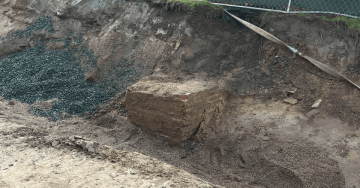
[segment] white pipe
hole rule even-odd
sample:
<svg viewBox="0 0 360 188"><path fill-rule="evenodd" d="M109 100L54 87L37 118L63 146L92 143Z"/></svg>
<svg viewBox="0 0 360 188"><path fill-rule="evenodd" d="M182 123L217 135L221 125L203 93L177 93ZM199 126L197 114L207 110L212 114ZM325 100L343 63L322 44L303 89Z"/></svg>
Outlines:
<svg viewBox="0 0 360 188"><path fill-rule="evenodd" d="M289 12L291 1L292 0L289 0L288 7L287 8L287 12Z"/></svg>

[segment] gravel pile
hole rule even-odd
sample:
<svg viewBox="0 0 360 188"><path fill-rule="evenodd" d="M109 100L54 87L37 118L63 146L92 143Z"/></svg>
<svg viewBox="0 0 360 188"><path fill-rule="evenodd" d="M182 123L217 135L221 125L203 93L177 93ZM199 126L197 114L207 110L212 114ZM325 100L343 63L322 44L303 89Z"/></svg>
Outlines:
<svg viewBox="0 0 360 188"><path fill-rule="evenodd" d="M52 121L57 121L61 112L65 112L74 115L81 115L87 112L92 113L95 107L109 99L116 94L116 90L112 89L106 93L105 86L95 83L87 83L84 78L84 73L77 61L76 55L86 57L88 63L95 67L96 58L85 46L79 50L72 48L68 48L72 40L70 38L73 34L70 30L63 39L52 40L51 42L65 41L65 51L46 50L46 44L43 39L35 41L37 45L31 48L27 48L20 52L15 53L0 60L0 95L7 100L15 99L23 103L33 104L37 100L44 101L56 98L60 100L54 102L51 109L42 110L32 107L29 112L35 115L52 117ZM28 38L32 36L35 31L44 29L50 32L54 32L51 19L45 16L41 16L38 20L24 30L14 32L15 35L21 38L24 37ZM74 41L81 45L82 36L80 33Z"/></svg>

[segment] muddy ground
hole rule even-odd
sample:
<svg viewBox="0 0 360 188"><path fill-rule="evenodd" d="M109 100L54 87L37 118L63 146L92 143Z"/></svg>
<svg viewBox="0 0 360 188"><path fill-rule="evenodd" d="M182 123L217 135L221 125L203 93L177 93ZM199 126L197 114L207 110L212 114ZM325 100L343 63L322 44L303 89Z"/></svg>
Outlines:
<svg viewBox="0 0 360 188"><path fill-rule="evenodd" d="M51 187L101 186L146 187L212 187L216 186L233 187L340 187L353 188L360 187L360 159L359 90L348 83L336 80L303 59L269 41L235 21L220 10L216 10L209 6L198 6L191 10L182 4L168 4L164 2L104 1L102 5L93 0L83 1L78 4L50 1L0 1L0 29L1 38L0 55L2 100L0 108L1 132L1 187L11 187L25 185ZM196 78L224 80L231 90L221 117L212 127L201 127L195 136L182 144L183 148L175 147L164 138L144 131L126 119L126 108L123 104L126 88L145 77L149 79L171 82L182 82ZM359 31L351 29L343 22L324 21L317 15L294 15L258 12L243 10L228 10L233 14L262 28L303 53L330 66L359 84ZM53 168L46 159L59 151L66 151L62 156L56 157ZM63 170L77 165L76 160L85 156L83 168L74 167L72 172ZM45 161L42 165L31 162L32 154ZM105 174L120 173L100 178L97 171L103 167ZM318 108L311 108L316 99L323 99ZM11 178L15 174L24 181L18 182ZM99 162L89 163L91 158L98 158ZM149 167L142 164L147 162L155 165ZM283 102L290 98L295 104ZM32 152L30 159L23 154ZM31 175L18 174L19 170ZM65 166L61 171L56 165ZM141 180L142 184L134 184Z"/></svg>

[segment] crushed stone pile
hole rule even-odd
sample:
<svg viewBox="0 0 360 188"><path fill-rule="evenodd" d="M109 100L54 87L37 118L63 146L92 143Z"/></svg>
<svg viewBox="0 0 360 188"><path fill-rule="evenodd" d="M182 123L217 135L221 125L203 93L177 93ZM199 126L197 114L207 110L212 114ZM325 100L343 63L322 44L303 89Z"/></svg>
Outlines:
<svg viewBox="0 0 360 188"><path fill-rule="evenodd" d="M60 113L65 112L72 115L81 115L87 112L92 113L95 107L111 98L116 92L116 90L105 91L104 86L97 82L91 83L87 83L84 78L84 73L80 65L76 63L77 59L76 55L88 57L88 63L95 67L96 59L90 51L85 48L80 51L74 48L70 48L63 51L47 50L44 39L33 41L37 43L32 47L10 55L0 60L0 96L8 100L15 99L23 103L33 104L37 101L45 101L57 98L58 100L53 103L52 107L44 110L36 107L31 107L30 112L35 115L52 117L52 121L58 121ZM38 20L24 30L17 31L11 34L13 34L20 38L30 39L34 32L41 30L46 30L50 32L54 32L51 19L45 16L41 16ZM52 43L63 41L65 42L65 48L69 47L72 41L72 32L68 32L66 36L62 39L52 39ZM78 35L74 41L79 45L82 41L82 35Z"/></svg>

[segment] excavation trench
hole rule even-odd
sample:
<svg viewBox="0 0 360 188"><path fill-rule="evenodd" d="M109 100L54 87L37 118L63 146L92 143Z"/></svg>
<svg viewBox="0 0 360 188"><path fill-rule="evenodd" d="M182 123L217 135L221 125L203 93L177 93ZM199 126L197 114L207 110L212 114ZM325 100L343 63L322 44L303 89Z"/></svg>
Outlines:
<svg viewBox="0 0 360 188"><path fill-rule="evenodd" d="M125 167L117 170L123 174L127 168L140 170L129 172L132 183L144 180L144 184L134 184L113 178L109 180L83 180L91 185L139 187L152 185L174 187L199 187L203 186L248 187L360 187L360 147L359 117L360 105L357 99L360 91L348 83L322 78L330 76L287 49L269 41L238 22L222 10L208 5L200 5L192 9L182 3L167 3L163 1L105 1L89 0L61 2L39 1L27 2L14 0L0 2L0 66L0 117L3 148L10 151L10 145L18 147L21 137L32 138L25 142L30 146L70 150L90 157L101 156ZM239 9L226 9L232 14L261 28L305 54L331 67L355 82L359 80L359 55L358 30L349 28L344 22L331 22L323 20L316 15L286 15L278 13L269 13ZM9 166L0 179L0 185L16 186L16 182L5 179L14 172ZM36 171L37 175L26 177L33 187L45 175ZM56 177L48 176L59 185L78 185L82 182L68 181L56 182ZM323 99L318 107L312 108L313 103L319 99ZM156 167L143 167L142 160ZM30 167L16 165L16 171ZM172 170L164 170L169 163ZM151 176L151 182L146 180L146 176ZM74 180L79 179L72 175L68 175ZM112 170L104 167L107 173Z"/></svg>

